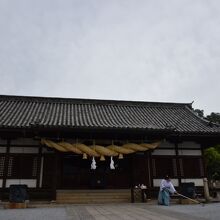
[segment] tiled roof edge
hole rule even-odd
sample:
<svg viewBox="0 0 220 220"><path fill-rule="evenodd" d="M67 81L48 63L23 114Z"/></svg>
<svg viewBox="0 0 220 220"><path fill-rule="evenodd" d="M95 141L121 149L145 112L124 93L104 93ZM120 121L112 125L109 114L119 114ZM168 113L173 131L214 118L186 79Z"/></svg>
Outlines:
<svg viewBox="0 0 220 220"><path fill-rule="evenodd" d="M143 106L147 105L158 106L165 106L184 107L186 106L191 109L192 107L191 103L184 103L164 102L159 102L143 101L139 101L119 100L109 100L95 99L75 98L69 98L55 97L51 97L31 96L27 96L7 95L0 95L0 100L5 100L24 101L42 102L55 103L68 103L87 104L102 104L109 105L113 104L128 105L136 105Z"/></svg>
<svg viewBox="0 0 220 220"><path fill-rule="evenodd" d="M187 105L186 107L191 113L192 114L197 118L204 124L207 126L209 126L210 123L216 126L217 127L219 127L219 124L215 123L212 122L206 119L201 117L197 114L196 113L193 109L188 107Z"/></svg>

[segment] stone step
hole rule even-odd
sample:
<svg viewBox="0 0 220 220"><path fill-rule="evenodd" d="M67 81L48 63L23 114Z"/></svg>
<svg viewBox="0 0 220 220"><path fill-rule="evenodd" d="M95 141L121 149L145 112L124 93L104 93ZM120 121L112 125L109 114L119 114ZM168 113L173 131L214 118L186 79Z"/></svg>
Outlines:
<svg viewBox="0 0 220 220"><path fill-rule="evenodd" d="M102 193L104 194L98 193L93 193L89 194L89 193L84 194L86 193L78 194L71 193L69 194L57 194L57 197L61 196L64 197L68 197L77 196L81 197L86 196L84 197L88 196L92 197L90 196L98 196L96 197L103 196L108 196L106 197L111 196L129 196L132 194L128 193L114 193L110 194Z"/></svg>
<svg viewBox="0 0 220 220"><path fill-rule="evenodd" d="M122 197L129 197L132 195L128 194L129 195L119 194L108 195L102 194L104 195L91 194L93 195L57 195L57 198L69 198L73 197L86 198L90 197L92 198L96 197L94 198L110 197L117 197L115 198Z"/></svg>
<svg viewBox="0 0 220 220"><path fill-rule="evenodd" d="M72 204L84 204L93 203L91 204L96 203L129 203L130 201L130 199L105 199L107 198L99 199L91 198L89 199L75 199L77 200L72 199L66 200L67 199L61 200L60 200L55 201L59 204L63 204L67 203Z"/></svg>
<svg viewBox="0 0 220 220"><path fill-rule="evenodd" d="M57 190L57 197L56 199L57 203L113 203L130 202L131 200L131 194L129 189L125 189L127 190L65 190Z"/></svg>
<svg viewBox="0 0 220 220"><path fill-rule="evenodd" d="M61 195L72 194L79 194L77 195L86 194L108 194L106 195L113 194L128 194L132 193L129 191L127 192L62 192L64 193L60 192L57 192L57 194L63 194Z"/></svg>
<svg viewBox="0 0 220 220"><path fill-rule="evenodd" d="M91 198L61 198L56 201L67 200L75 200L73 201L79 200L83 200L81 201L86 200L130 200L130 198L129 197L123 198L109 198L111 197L107 198L106 197L100 198L95 198L89 197Z"/></svg>
<svg viewBox="0 0 220 220"><path fill-rule="evenodd" d="M97 203L123 203L121 202L125 203L129 203L132 201L129 199L103 199L99 200L95 199L88 199L82 200L78 199L74 200L75 199L72 199L68 200L57 200L56 203L61 204L67 203L72 204L70 203L75 204L85 204L92 203L90 204Z"/></svg>
<svg viewBox="0 0 220 220"><path fill-rule="evenodd" d="M102 190L95 190L93 189L89 190L85 189L87 190L58 190L55 192L60 193L72 193L70 192L75 193L126 193L130 192L130 189L118 189L112 190L114 189Z"/></svg>

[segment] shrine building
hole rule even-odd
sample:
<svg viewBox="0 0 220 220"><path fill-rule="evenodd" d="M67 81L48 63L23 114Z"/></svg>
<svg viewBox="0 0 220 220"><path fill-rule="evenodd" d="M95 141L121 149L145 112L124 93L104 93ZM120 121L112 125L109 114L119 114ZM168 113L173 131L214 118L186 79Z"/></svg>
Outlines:
<svg viewBox="0 0 220 220"><path fill-rule="evenodd" d="M10 185L19 184L28 185L29 200L42 200L75 203L88 203L108 201L121 202L131 201L132 195L131 190L140 185L146 186L149 198L156 197L161 179L166 175L170 175L174 186L178 189L182 183L193 182L198 192L203 193L203 179L206 175L205 162L203 156L204 149L220 142L220 127L201 118L194 112L191 103L171 103L103 100L40 97L14 96L0 95L0 200L7 201Z"/></svg>

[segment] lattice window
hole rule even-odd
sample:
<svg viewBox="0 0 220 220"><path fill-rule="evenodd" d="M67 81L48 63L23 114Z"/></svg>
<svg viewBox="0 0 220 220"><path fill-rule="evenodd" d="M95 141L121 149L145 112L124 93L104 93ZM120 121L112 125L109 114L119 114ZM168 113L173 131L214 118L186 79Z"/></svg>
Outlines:
<svg viewBox="0 0 220 220"><path fill-rule="evenodd" d="M37 176L37 156L29 155L24 155L20 157L20 177L25 179L28 178L26 179L32 178Z"/></svg>
<svg viewBox="0 0 220 220"><path fill-rule="evenodd" d="M25 179L29 179L36 178L38 169L38 157L35 155L14 155L9 157L9 161L8 168L7 177L9 178L13 178L17 179L18 178Z"/></svg>
<svg viewBox="0 0 220 220"><path fill-rule="evenodd" d="M182 159L179 159L180 173L181 176L184 176L183 163Z"/></svg>
<svg viewBox="0 0 220 220"><path fill-rule="evenodd" d="M33 160L32 172L32 176L35 177L37 176L38 160L38 158L36 157L34 157Z"/></svg>
<svg viewBox="0 0 220 220"><path fill-rule="evenodd" d="M152 162L153 172L153 176L158 178L162 178L166 175L171 175L169 176L174 177L176 176L176 172L174 164L174 162L171 158L165 157L158 157L160 156L153 158Z"/></svg>
<svg viewBox="0 0 220 220"><path fill-rule="evenodd" d="M152 164L153 176L156 177L156 172L155 159L152 159Z"/></svg>
<svg viewBox="0 0 220 220"><path fill-rule="evenodd" d="M173 167L174 176L176 177L177 175L177 170L176 159L172 159Z"/></svg>
<svg viewBox="0 0 220 220"><path fill-rule="evenodd" d="M200 167L200 172L201 176L204 176L204 168L202 159L200 157L199 161Z"/></svg>
<svg viewBox="0 0 220 220"><path fill-rule="evenodd" d="M13 157L9 157L8 168L7 176L10 177L12 176L12 172L13 162Z"/></svg>
<svg viewBox="0 0 220 220"><path fill-rule="evenodd" d="M1 156L0 159L0 177L3 177L4 173L5 160L5 156Z"/></svg>
<svg viewBox="0 0 220 220"><path fill-rule="evenodd" d="M198 178L203 177L204 173L202 168L203 168L201 160L201 158L191 157L184 157L181 159L182 163L182 176L186 177L187 178Z"/></svg>

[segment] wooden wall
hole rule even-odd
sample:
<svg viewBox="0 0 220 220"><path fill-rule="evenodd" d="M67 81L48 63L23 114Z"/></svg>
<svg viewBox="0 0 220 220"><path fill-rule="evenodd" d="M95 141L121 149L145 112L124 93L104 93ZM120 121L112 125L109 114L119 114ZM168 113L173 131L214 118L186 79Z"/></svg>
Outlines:
<svg viewBox="0 0 220 220"><path fill-rule="evenodd" d="M0 190L1 194L0 197L4 199L8 197L8 187L12 184L27 184L32 194L31 198L35 199L38 198L55 199L56 189L60 187L59 171L60 167L59 163L60 157L60 153L41 146L40 141L29 138L20 138L16 139L8 139L6 140L0 139ZM130 186L143 183L151 189L158 187L162 178L167 174L169 174L173 180L174 185L178 187L183 182L194 182L196 186L201 187L203 186L203 178L205 175L205 170L203 161L201 145L193 141L172 142L164 141L159 148L142 153L136 154L131 161L131 165Z"/></svg>
<svg viewBox="0 0 220 220"><path fill-rule="evenodd" d="M183 182L194 182L196 186L203 186L203 179L205 175L205 170L203 162L202 152L201 145L195 142L185 142L187 141L179 143L172 143L166 142L162 144L159 148L154 150L151 157L152 159L153 185L154 187L158 187L161 180L166 174L170 175L173 180L175 186L179 186Z"/></svg>

